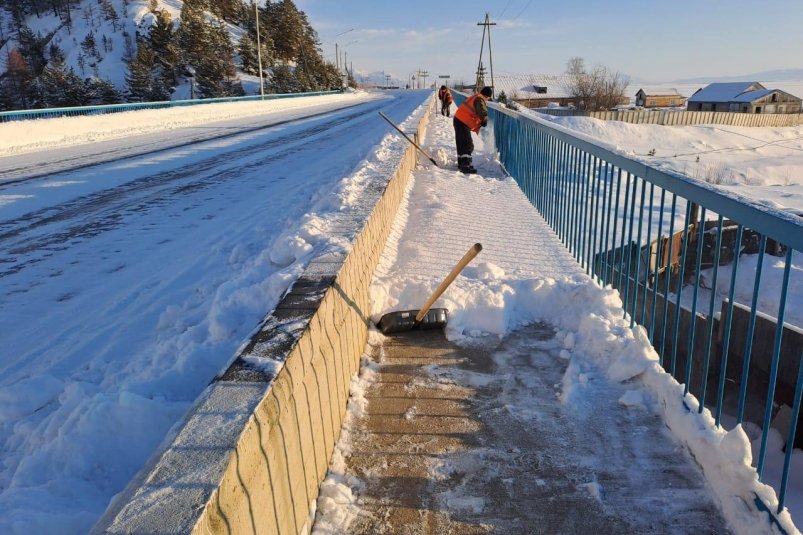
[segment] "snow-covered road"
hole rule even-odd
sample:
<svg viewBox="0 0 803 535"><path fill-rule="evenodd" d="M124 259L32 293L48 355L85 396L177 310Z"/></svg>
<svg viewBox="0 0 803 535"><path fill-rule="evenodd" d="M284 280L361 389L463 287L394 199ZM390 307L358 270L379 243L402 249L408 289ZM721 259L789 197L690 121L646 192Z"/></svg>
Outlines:
<svg viewBox="0 0 803 535"><path fill-rule="evenodd" d="M336 214L348 197L349 177L359 172L389 129L377 110L401 123L425 100L427 92L397 92L385 96L349 97L289 113L280 110L245 119L244 114L215 124L186 120L183 127L151 131L132 140L126 132L98 129L104 145L81 145L73 139L4 159L0 176L12 181L0 186L0 451L0 533L82 533L88 529L216 373L223 368L315 252L333 244L327 236L328 214ZM25 174L40 174L53 160L78 169L27 180ZM119 150L114 162L84 167L85 163L107 160L110 150ZM187 144L196 135L215 140ZM177 145L182 147L154 152L154 148ZM81 140L92 139L90 125ZM54 122L50 128L63 131L65 126ZM194 114L195 108L180 108L186 114ZM132 157L131 150L148 154Z"/></svg>

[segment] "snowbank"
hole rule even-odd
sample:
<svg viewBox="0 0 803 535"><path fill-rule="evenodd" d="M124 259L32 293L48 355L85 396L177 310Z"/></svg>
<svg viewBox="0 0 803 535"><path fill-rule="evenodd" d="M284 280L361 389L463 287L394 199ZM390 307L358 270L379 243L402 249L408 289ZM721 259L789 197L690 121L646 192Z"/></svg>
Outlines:
<svg viewBox="0 0 803 535"><path fill-rule="evenodd" d="M361 92L271 100L209 104L153 110L143 110L103 115L31 120L0 123L0 157L43 150L54 147L63 147L148 134L170 132L199 126L210 127L209 123L237 120L241 127L267 115L276 122L290 120L331 109L335 105L344 106L382 97L377 94Z"/></svg>

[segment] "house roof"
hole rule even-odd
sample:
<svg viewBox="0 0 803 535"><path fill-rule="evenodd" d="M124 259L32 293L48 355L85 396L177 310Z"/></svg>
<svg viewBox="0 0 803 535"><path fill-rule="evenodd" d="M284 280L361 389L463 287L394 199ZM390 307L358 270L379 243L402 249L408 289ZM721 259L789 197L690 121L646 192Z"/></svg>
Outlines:
<svg viewBox="0 0 803 535"><path fill-rule="evenodd" d="M759 89L761 90L748 91L741 94L730 100L730 102L750 102L768 95L778 90L770 89Z"/></svg>
<svg viewBox="0 0 803 535"><path fill-rule="evenodd" d="M677 89L673 88L653 88L645 87L638 90L643 92L647 96L668 96L684 98Z"/></svg>
<svg viewBox="0 0 803 535"><path fill-rule="evenodd" d="M520 99L536 98L541 99L549 99L572 98L568 89L569 77L565 75L514 74L495 75L494 80L496 96L502 91L509 97ZM546 93L540 93L536 91L536 87L546 87ZM486 82L490 83L490 79L486 78Z"/></svg>
<svg viewBox="0 0 803 535"><path fill-rule="evenodd" d="M746 82L712 83L697 92L689 98L689 102L716 102L720 103L737 102L748 102L765 95L772 90L766 90L759 82ZM748 100L741 100L737 98L741 95L748 93L753 93L757 94L761 91L765 91L763 95L753 97Z"/></svg>

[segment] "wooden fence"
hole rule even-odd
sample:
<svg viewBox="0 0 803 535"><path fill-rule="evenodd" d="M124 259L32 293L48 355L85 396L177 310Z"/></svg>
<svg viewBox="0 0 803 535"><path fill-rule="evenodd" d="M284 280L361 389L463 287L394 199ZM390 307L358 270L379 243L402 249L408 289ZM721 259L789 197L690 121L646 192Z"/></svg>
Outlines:
<svg viewBox="0 0 803 535"><path fill-rule="evenodd" d="M585 116L603 120L621 121L636 124L683 125L716 124L735 126L762 127L775 127L798 126L803 125L803 114L753 114L730 112L680 111L662 110L658 111L636 110L624 110L592 112L576 110L541 108L534 108L533 111L554 116Z"/></svg>

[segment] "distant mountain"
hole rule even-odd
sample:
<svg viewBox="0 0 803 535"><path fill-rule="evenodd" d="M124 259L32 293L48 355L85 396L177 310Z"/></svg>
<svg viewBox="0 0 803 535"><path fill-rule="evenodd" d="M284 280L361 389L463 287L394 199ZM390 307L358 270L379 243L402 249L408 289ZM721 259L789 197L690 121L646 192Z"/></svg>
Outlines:
<svg viewBox="0 0 803 535"><path fill-rule="evenodd" d="M781 70L772 70L735 76L703 77L676 80L672 83L685 84L703 84L717 82L763 81L798 81L803 80L803 69L783 69Z"/></svg>
<svg viewBox="0 0 803 535"><path fill-rule="evenodd" d="M391 73L388 73L381 71L367 73L362 71L356 70L353 75L356 82L362 85L371 85L381 87L388 85L392 86L403 87L410 82L398 78ZM431 79L430 77L427 81L428 85ZM385 78L390 74L390 79Z"/></svg>

